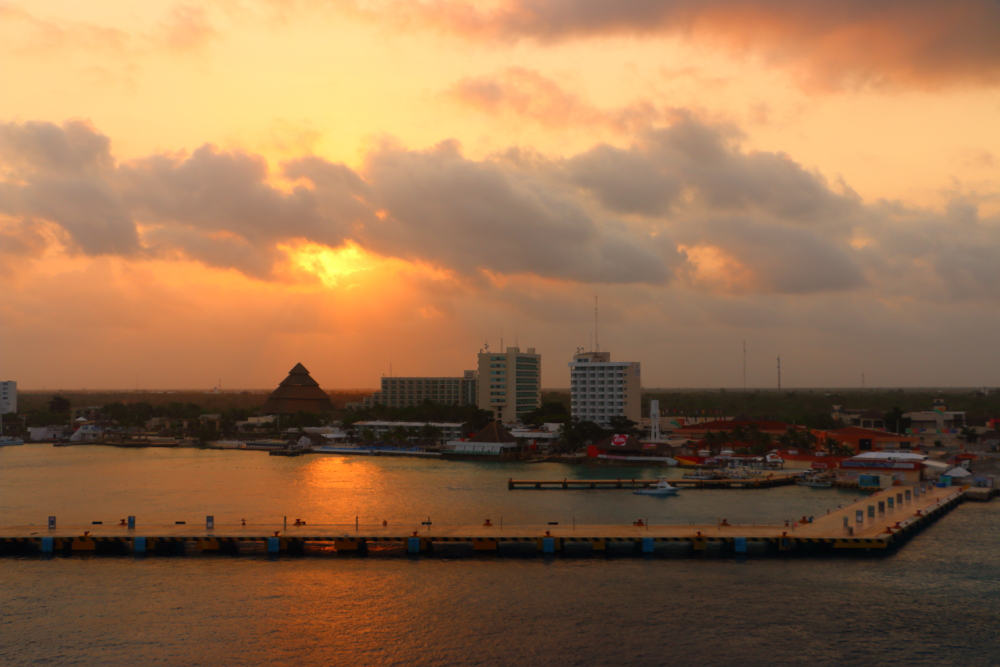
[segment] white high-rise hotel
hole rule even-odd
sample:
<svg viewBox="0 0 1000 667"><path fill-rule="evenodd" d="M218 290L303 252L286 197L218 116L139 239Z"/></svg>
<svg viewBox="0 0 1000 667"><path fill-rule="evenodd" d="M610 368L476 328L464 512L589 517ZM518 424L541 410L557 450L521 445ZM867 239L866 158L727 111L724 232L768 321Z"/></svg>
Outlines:
<svg viewBox="0 0 1000 667"><path fill-rule="evenodd" d="M568 364L571 370L571 413L574 419L591 421L604 427L613 416L623 416L639 424L641 417L641 375L639 362L611 362L609 352L580 352L574 355L572 362Z"/></svg>
<svg viewBox="0 0 1000 667"><path fill-rule="evenodd" d="M0 415L13 412L17 412L17 381L2 381L0 384Z"/></svg>

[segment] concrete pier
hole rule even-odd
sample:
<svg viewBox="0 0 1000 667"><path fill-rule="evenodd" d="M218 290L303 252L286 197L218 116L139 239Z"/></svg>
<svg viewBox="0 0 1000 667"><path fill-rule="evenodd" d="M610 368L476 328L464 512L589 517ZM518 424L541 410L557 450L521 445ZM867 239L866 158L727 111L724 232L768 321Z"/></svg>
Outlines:
<svg viewBox="0 0 1000 667"><path fill-rule="evenodd" d="M301 553L307 543L331 546L338 552L365 554L371 546L396 544L412 555L429 552L435 544L467 544L476 552L496 552L503 543L533 544L540 554L557 554L574 545L589 546L594 552L603 552L612 544L631 545L636 553L650 555L665 544L686 545L695 554L714 549L733 554L763 551L782 553L798 552L820 555L838 550L885 550L895 546L966 499L965 488L924 486L892 487L825 515L789 521L787 526L730 524L724 521L713 525L649 525L640 520L631 525L542 525L418 526L349 525L228 526L215 523L213 531L184 524L143 526L141 535L125 526L103 525L51 528L44 525L0 528L0 550L10 553L70 554L77 553L133 553L137 555L219 552L238 552L241 544L255 544L270 554Z"/></svg>
<svg viewBox="0 0 1000 667"><path fill-rule="evenodd" d="M517 480L510 478L508 482L508 490L525 489L552 489L575 490L590 489L594 490L629 489L642 489L657 486L658 479L575 479L565 478L561 480ZM747 477L703 480L685 479L668 479L671 485L680 488L743 489L750 488L765 488L793 484L796 479L806 474L802 471L790 472L773 471Z"/></svg>

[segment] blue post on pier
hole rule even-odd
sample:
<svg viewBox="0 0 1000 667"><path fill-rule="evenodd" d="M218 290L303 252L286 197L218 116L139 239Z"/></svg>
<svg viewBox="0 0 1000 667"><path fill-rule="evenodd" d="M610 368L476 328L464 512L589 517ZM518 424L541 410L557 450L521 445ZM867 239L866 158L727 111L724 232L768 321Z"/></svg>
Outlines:
<svg viewBox="0 0 1000 667"><path fill-rule="evenodd" d="M747 538L743 537L738 537L734 539L734 546L736 554L743 554L747 553Z"/></svg>
<svg viewBox="0 0 1000 667"><path fill-rule="evenodd" d="M642 540L642 554L650 554L654 553L655 545L654 538L650 537L643 537Z"/></svg>
<svg viewBox="0 0 1000 667"><path fill-rule="evenodd" d="M409 537L407 543L407 547L408 553L413 554L420 554L420 537Z"/></svg>
<svg viewBox="0 0 1000 667"><path fill-rule="evenodd" d="M543 554L555 554L555 542L554 538L548 537L543 539Z"/></svg>
<svg viewBox="0 0 1000 667"><path fill-rule="evenodd" d="M267 552L270 554L278 554L280 551L280 538L276 537L267 537Z"/></svg>
<svg viewBox="0 0 1000 667"><path fill-rule="evenodd" d="M49 554L53 553L54 547L54 538L50 537L41 537L41 552L45 554Z"/></svg>
<svg viewBox="0 0 1000 667"><path fill-rule="evenodd" d="M133 514L127 517L127 525L129 530L134 530L136 526L136 518Z"/></svg>
<svg viewBox="0 0 1000 667"><path fill-rule="evenodd" d="M136 536L133 541L133 552L136 554L145 554L147 550L147 538L143 536Z"/></svg>

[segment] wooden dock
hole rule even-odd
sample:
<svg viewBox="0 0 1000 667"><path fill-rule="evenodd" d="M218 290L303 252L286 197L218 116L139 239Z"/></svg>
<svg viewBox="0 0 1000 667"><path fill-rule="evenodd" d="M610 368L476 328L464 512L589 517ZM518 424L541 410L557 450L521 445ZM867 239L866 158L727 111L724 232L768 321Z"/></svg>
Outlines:
<svg viewBox="0 0 1000 667"><path fill-rule="evenodd" d="M369 547L397 545L414 555L429 552L438 544L467 544L476 552L495 552L505 543L530 543L542 554L561 553L577 544L601 553L611 545L631 546L633 553L651 555L670 542L694 555L710 551L726 555L782 553L827 554L846 549L880 550L894 547L966 499L964 488L920 486L892 487L822 516L789 521L787 525L730 525L725 521L712 525L649 525L638 521L632 525L578 525L382 526L353 525L349 526L216 526L212 529L182 525L134 527L106 525L77 526L49 529L43 525L0 528L0 548L4 553L54 555L98 553L149 555L212 552L240 553L241 547L251 545L272 555L302 553L308 543L335 547L336 552L368 553Z"/></svg>
<svg viewBox="0 0 1000 667"><path fill-rule="evenodd" d="M561 489L568 490L605 489L642 489L656 486L658 479L577 479L565 478L561 480L517 480L510 478L508 482L508 490L523 489ZM796 479L803 476L806 472L770 472L757 476L708 480L676 479L668 480L671 485L680 488L746 489L753 488L765 488L793 484Z"/></svg>

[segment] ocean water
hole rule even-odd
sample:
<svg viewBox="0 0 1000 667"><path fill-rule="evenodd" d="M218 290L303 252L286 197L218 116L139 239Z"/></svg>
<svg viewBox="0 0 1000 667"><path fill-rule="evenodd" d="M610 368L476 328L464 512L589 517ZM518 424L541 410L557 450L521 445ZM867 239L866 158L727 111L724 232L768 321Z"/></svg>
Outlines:
<svg viewBox="0 0 1000 667"><path fill-rule="evenodd" d="M374 554L366 558L328 554L272 559L261 556L0 558L0 665L660 665L681 662L688 665L1000 665L1000 503L961 505L889 557L787 558L544 557ZM285 459L255 452L26 446L0 450L0 521L4 525L39 523L56 513L61 524L116 520L131 513L141 522L198 521L213 513L219 525L240 520L265 523L293 516L328 524L433 520L435 525L480 523L485 516L511 523L616 523L647 516L654 522L771 520L817 513L858 497L853 492L789 487L742 491L683 491L675 498L642 497L619 491L507 491L507 477L535 478L645 476L642 471L600 470L543 464L481 464L403 459L311 456Z"/></svg>

